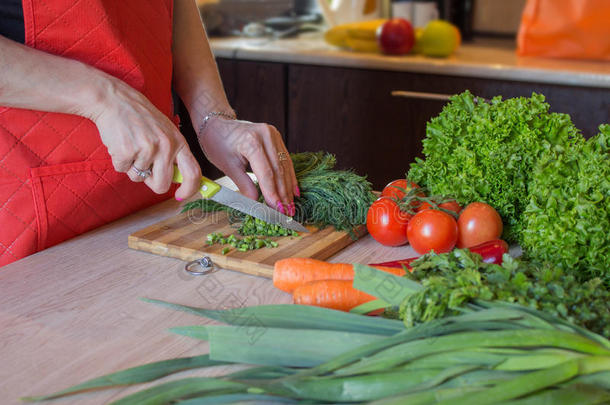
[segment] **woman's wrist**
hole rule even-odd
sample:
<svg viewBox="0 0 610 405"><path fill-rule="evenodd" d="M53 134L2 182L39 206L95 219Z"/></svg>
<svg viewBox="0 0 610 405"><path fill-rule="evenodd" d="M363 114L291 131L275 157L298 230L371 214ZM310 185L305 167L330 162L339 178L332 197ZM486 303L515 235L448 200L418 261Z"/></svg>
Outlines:
<svg viewBox="0 0 610 405"><path fill-rule="evenodd" d="M204 116L203 117L200 125L197 131L197 136L201 136L205 130L209 121L216 118L220 119L231 120L237 120L237 115L233 109L223 110L211 111Z"/></svg>

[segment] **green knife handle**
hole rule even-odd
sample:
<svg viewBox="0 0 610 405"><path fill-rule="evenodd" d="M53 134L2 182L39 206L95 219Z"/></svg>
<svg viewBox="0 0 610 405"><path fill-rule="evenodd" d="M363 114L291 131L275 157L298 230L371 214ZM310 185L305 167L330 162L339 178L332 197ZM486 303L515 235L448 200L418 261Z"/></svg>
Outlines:
<svg viewBox="0 0 610 405"><path fill-rule="evenodd" d="M204 198L208 199L215 195L221 188L221 186L213 181L202 175L201 180L201 186L199 191ZM183 179L182 175L176 167L174 169L173 182L178 183L182 183Z"/></svg>

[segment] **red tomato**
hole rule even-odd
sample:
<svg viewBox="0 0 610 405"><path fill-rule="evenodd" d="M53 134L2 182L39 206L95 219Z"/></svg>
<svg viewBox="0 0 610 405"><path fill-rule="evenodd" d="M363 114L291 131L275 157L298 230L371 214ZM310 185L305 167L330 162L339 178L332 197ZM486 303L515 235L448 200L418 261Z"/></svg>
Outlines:
<svg viewBox="0 0 610 405"><path fill-rule="evenodd" d="M381 196L386 197L401 199L405 196L405 192L404 192L398 188L403 189L407 191L407 192L414 188L419 188L419 186L412 182L407 183L407 179L398 179L393 181L386 185L382 191Z"/></svg>
<svg viewBox="0 0 610 405"><path fill-rule="evenodd" d="M406 228L411 216L400 210L396 202L388 197L381 197L372 204L367 213L367 228L372 237L380 243L387 246L399 246L407 243Z"/></svg>
<svg viewBox="0 0 610 405"><path fill-rule="evenodd" d="M438 205L440 207L454 212L459 215L460 211L461 213L462 207L457 202L452 200L452 201L445 202ZM428 202L424 202L417 208L417 212L423 211L431 208L431 206Z"/></svg>
<svg viewBox="0 0 610 405"><path fill-rule="evenodd" d="M420 254L424 254L433 250L437 253L442 253L447 252L453 249L457 241L458 235L457 223L451 215L441 211L432 209L428 209L417 213L409 222L407 230L408 241L416 252Z"/></svg>
<svg viewBox="0 0 610 405"><path fill-rule="evenodd" d="M457 246L460 248L468 248L492 240L497 239L501 236L503 229L502 219L495 209L486 203L478 202L474 202L465 207L461 213L457 221L458 227L458 239Z"/></svg>

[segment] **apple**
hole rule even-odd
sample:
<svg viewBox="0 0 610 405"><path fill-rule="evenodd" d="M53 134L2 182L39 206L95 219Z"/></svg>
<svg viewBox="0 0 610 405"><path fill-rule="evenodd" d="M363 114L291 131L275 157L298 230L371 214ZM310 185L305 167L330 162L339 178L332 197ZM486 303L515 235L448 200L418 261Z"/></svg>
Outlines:
<svg viewBox="0 0 610 405"><path fill-rule="evenodd" d="M415 34L412 26L410 22L403 18L392 18L380 26L377 31L377 39L379 46L383 53L397 55L407 54L413 47L415 42Z"/></svg>

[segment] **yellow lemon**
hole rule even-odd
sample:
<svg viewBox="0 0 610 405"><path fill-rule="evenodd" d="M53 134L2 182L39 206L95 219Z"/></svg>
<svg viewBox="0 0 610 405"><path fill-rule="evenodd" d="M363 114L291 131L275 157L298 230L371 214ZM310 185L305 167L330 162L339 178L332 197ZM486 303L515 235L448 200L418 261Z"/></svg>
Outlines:
<svg viewBox="0 0 610 405"><path fill-rule="evenodd" d="M461 36L457 27L450 23L442 20L433 20L426 25L418 41L416 41L418 51L427 56L440 57L446 57L452 54L459 46L461 42Z"/></svg>

